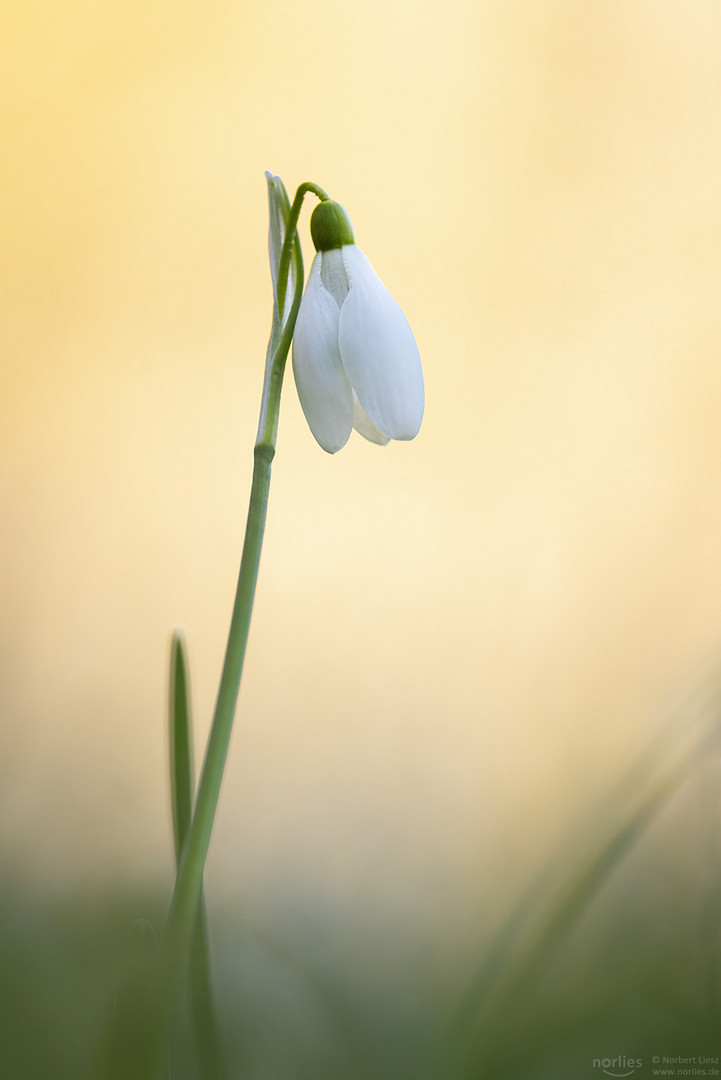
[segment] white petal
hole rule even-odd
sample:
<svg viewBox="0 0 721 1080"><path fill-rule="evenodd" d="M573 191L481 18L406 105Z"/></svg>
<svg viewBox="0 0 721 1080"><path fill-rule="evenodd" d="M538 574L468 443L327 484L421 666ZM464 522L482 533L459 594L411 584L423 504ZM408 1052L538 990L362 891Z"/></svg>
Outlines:
<svg viewBox="0 0 721 1080"><path fill-rule="evenodd" d="M339 308L340 308L348 293L348 279L343 260L341 249L332 249L321 253L321 267L320 274L322 282L327 291L331 293Z"/></svg>
<svg viewBox="0 0 721 1080"><path fill-rule="evenodd" d="M345 445L349 437L353 422L353 404L351 387L342 365L338 345L339 308L336 302L320 281L321 255L317 254L313 262L297 319L293 341L293 371L301 405L314 437L327 452L335 453Z"/></svg>
<svg viewBox="0 0 721 1080"><path fill-rule="evenodd" d="M379 279L367 257L354 244L341 248L349 285L349 293L341 307L338 339L344 369L365 411L374 425L384 434L393 439L406 440L414 438L420 428L424 407L424 388L420 356L410 327L399 306Z"/></svg>
<svg viewBox="0 0 721 1080"><path fill-rule="evenodd" d="M353 393L354 412L353 425L356 431L357 431L368 440L379 445L387 445L390 439L375 427L360 403L354 391Z"/></svg>

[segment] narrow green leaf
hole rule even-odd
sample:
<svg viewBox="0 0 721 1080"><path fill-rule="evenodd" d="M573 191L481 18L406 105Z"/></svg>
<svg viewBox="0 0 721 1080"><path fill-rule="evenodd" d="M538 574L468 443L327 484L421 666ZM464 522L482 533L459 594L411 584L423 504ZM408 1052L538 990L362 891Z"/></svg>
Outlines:
<svg viewBox="0 0 721 1080"><path fill-rule="evenodd" d="M282 325L286 313L290 308L289 299L294 293L297 286L297 268L293 260L281 272L282 254L290 211L290 202L283 182L279 176L266 171L266 178L268 186L269 212L269 258L275 305L274 322L277 315L278 324Z"/></svg>
<svg viewBox="0 0 721 1080"><path fill-rule="evenodd" d="M171 647L170 691L170 755L172 808L176 858L178 865L191 822L193 809L194 774L192 755L192 722L191 717L188 666L185 645L181 634L177 630L173 635ZM196 927L192 944L189 974L191 1006L199 1056L206 1080L220 1080L225 1074L219 1049L219 1036L212 999L208 927L204 898L201 891Z"/></svg>

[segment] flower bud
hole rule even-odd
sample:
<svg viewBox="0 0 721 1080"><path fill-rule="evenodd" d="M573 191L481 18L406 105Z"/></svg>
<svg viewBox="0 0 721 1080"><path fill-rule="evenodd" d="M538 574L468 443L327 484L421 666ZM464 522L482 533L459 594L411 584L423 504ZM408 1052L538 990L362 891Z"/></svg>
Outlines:
<svg viewBox="0 0 721 1080"><path fill-rule="evenodd" d="M340 204L331 200L325 200L317 205L311 216L310 225L311 234L316 250L322 252L354 244L354 235L352 226L345 210Z"/></svg>

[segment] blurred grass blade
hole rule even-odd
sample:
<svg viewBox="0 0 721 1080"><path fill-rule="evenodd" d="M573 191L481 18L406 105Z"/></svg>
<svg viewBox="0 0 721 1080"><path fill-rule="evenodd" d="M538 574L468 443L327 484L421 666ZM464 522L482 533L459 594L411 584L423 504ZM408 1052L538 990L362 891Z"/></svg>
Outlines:
<svg viewBox="0 0 721 1080"><path fill-rule="evenodd" d="M192 820L194 777L192 754L192 734L188 667L184 642L181 634L176 631L172 637L169 697L171 792L173 823L177 866ZM219 1080L225 1075L219 1048L219 1035L213 1005L210 974L209 940L204 898L201 894L190 964L190 997L198 1051L204 1075L208 1080Z"/></svg>
<svg viewBox="0 0 721 1080"><path fill-rule="evenodd" d="M156 1014L160 969L160 952L152 925L142 917L134 923L126 944L117 983L111 1028L103 1050L99 1075L105 1080L126 1080L131 1077L141 1080L157 1080L153 1074L155 1046ZM162 1075L167 1080L169 1071L166 1052Z"/></svg>
<svg viewBox="0 0 721 1080"><path fill-rule="evenodd" d="M614 790L590 835L587 830L559 865L548 866L501 929L459 1006L442 1052L449 1076L464 1080L481 1076L503 1077L502 1041L514 1031L521 998L532 989L545 968L611 874L706 753L718 741L719 699L715 692L696 702L702 718L682 716L662 732L659 739Z"/></svg>
<svg viewBox="0 0 721 1080"><path fill-rule="evenodd" d="M172 814L175 844L176 862L179 860L185 838L189 829L192 815L193 785L193 772L191 742L191 725L187 668L184 643L181 635L176 631L173 635L171 650L170 691L170 753Z"/></svg>

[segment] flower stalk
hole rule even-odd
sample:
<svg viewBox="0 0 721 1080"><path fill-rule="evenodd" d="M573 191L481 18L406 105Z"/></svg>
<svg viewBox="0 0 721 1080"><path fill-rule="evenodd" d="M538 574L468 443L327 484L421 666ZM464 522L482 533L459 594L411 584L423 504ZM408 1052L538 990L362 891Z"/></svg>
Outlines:
<svg viewBox="0 0 721 1080"><path fill-rule="evenodd" d="M177 856L177 874L161 946L160 973L151 1027L156 1033L149 1055L147 1080L155 1080L162 1072L168 1039L179 1005L199 924L204 872L228 752L249 633L267 513L271 470L276 448L281 393L287 358L297 325L294 372L301 403L315 437L326 451L334 452L346 443L352 425L374 443L415 437L423 414L423 380L417 347L405 317L355 243L352 227L344 210L313 182L301 183L291 204L281 179L266 172L269 202L269 251L274 304L261 401L247 522L235 599L217 698L192 814L189 760L176 737L174 758L177 774L174 792ZM297 227L303 199L310 192L321 201L311 220L311 232L317 252L305 296L303 292L303 263ZM182 707L177 717L182 735L187 726ZM205 987L206 962L198 970ZM178 793L186 793L185 806L178 802Z"/></svg>
<svg viewBox="0 0 721 1080"><path fill-rule="evenodd" d="M303 281L303 261L296 229L303 198L309 191L326 200L326 193L311 182L300 185L291 208L281 179L267 174L271 215L270 257L275 299L271 333L268 347L247 523L236 593L216 704L191 822L179 858L177 875L162 942L163 968L155 1075L159 1070L163 1050L181 995L195 931L204 873L233 724L250 625L266 519L272 462L275 454L281 391L287 357L301 300ZM290 310L284 318L289 284L293 291Z"/></svg>

